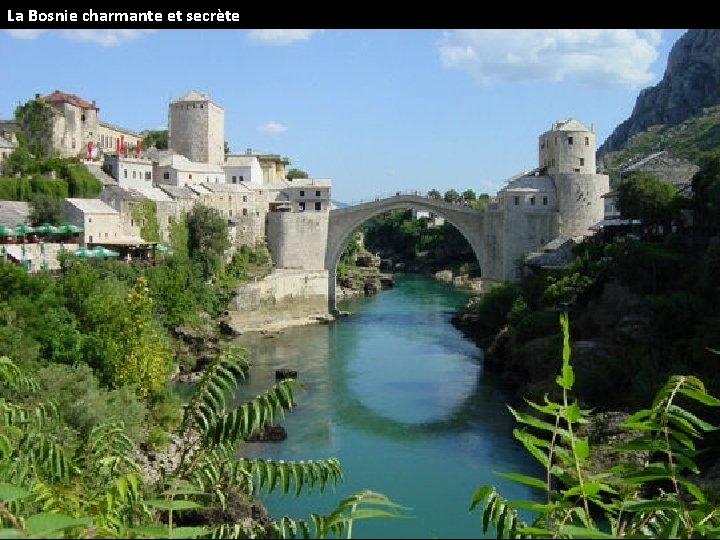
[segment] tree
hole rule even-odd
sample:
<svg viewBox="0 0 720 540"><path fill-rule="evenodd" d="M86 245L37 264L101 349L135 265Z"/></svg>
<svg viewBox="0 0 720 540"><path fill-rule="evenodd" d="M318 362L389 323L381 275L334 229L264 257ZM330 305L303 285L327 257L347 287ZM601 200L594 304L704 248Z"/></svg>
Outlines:
<svg viewBox="0 0 720 540"><path fill-rule="evenodd" d="M224 155L226 156L231 153L231 149L227 141L224 141Z"/></svg>
<svg viewBox="0 0 720 540"><path fill-rule="evenodd" d="M113 385L117 387L129 385L134 385L140 396L158 395L166 385L172 362L170 350L159 326L153 318L153 309L146 277L139 277L127 296L127 309L124 317L114 327L116 334L109 337L110 359Z"/></svg>
<svg viewBox="0 0 720 540"><path fill-rule="evenodd" d="M199 204L194 206L187 216L188 238L188 252L191 259L199 263L205 280L220 273L224 264L225 251L230 247L230 241L228 237L228 231L227 222L218 210Z"/></svg>
<svg viewBox="0 0 720 540"><path fill-rule="evenodd" d="M447 202L452 203L456 202L460 199L460 195L459 192L454 189L449 189L451 190L446 191L443 198Z"/></svg>
<svg viewBox="0 0 720 540"><path fill-rule="evenodd" d="M692 177L692 184L693 198L692 205L695 211L695 224L709 232L716 232L720 227L720 150L716 152L704 155L700 161L700 170Z"/></svg>
<svg viewBox="0 0 720 540"><path fill-rule="evenodd" d="M431 189L427 194L428 198L437 199L439 200L442 199L442 194L436 189Z"/></svg>
<svg viewBox="0 0 720 540"><path fill-rule="evenodd" d="M475 193L472 189L466 189L462 194L462 198L466 201L471 202L476 201L477 197Z"/></svg>
<svg viewBox="0 0 720 540"><path fill-rule="evenodd" d="M308 174L304 171L300 169L294 168L292 168L287 171L286 175L286 179L291 180L298 178L308 178Z"/></svg>
<svg viewBox="0 0 720 540"><path fill-rule="evenodd" d="M55 115L55 110L41 99L33 99L15 108L15 119L19 124L21 131L18 135L18 144L26 146L28 151L34 158L42 160L50 158L53 154L53 122Z"/></svg>
<svg viewBox="0 0 720 540"><path fill-rule="evenodd" d="M168 149L168 130L148 130L144 132L142 142L143 148L155 147L159 150Z"/></svg>
<svg viewBox="0 0 720 540"><path fill-rule="evenodd" d="M634 171L620 182L616 189L618 194L618 205L622 217L626 219L640 219L644 226L651 228L658 225L664 226L667 233L671 223L673 206L676 190L672 184L660 180L653 174L643 171Z"/></svg>
<svg viewBox="0 0 720 540"><path fill-rule="evenodd" d="M37 192L32 194L29 204L30 208L29 218L32 226L36 226L45 223L56 224L60 224L63 218L63 214L62 199L46 194Z"/></svg>

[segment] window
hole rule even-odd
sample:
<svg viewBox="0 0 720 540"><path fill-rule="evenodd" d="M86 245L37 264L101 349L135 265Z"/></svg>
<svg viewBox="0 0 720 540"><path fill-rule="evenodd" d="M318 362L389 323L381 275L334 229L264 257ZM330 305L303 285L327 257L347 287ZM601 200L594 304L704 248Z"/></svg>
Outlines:
<svg viewBox="0 0 720 540"><path fill-rule="evenodd" d="M169 171L165 171L163 174L163 179L167 180L168 179L170 178Z"/></svg>
<svg viewBox="0 0 720 540"><path fill-rule="evenodd" d="M579 158L579 160L580 166L584 166L584 158Z"/></svg>
<svg viewBox="0 0 720 540"><path fill-rule="evenodd" d="M191 179L192 179L192 174L188 174L188 178Z"/></svg>
<svg viewBox="0 0 720 540"><path fill-rule="evenodd" d="M245 195L244 194L242 198L243 202L247 202L247 196Z"/></svg>
<svg viewBox="0 0 720 540"><path fill-rule="evenodd" d="M545 196L543 198L543 205L546 206L547 206L548 202L548 198L549 197Z"/></svg>
<svg viewBox="0 0 720 540"><path fill-rule="evenodd" d="M234 174L232 177L232 183L235 184L236 182L236 177Z"/></svg>
<svg viewBox="0 0 720 540"><path fill-rule="evenodd" d="M231 208L228 212L228 216L231 217L232 217L233 210Z"/></svg>
<svg viewBox="0 0 720 540"><path fill-rule="evenodd" d="M514 196L514 205L519 205L519 196Z"/></svg>
<svg viewBox="0 0 720 540"><path fill-rule="evenodd" d="M147 180L151 180L152 178L152 173L148 171L146 172L145 173L145 179Z"/></svg>
<svg viewBox="0 0 720 540"><path fill-rule="evenodd" d="M127 169L125 169L123 170L124 174L124 178L128 178L128 176Z"/></svg>
<svg viewBox="0 0 720 540"><path fill-rule="evenodd" d="M88 242L91 243L93 242L93 236L91 235L89 235L89 239Z"/></svg>
<svg viewBox="0 0 720 540"><path fill-rule="evenodd" d="M568 138L568 145L573 145L573 138L574 137L570 136Z"/></svg>
<svg viewBox="0 0 720 540"><path fill-rule="evenodd" d="M75 149L76 147L76 142L75 138L72 138L72 149Z"/></svg>
<svg viewBox="0 0 720 540"><path fill-rule="evenodd" d="M530 197L529 202L530 200L530 205L533 206L535 205L535 197L533 196L534 197Z"/></svg>
<svg viewBox="0 0 720 540"><path fill-rule="evenodd" d="M300 202L299 205L299 211L301 212L305 211L305 202Z"/></svg>
<svg viewBox="0 0 720 540"><path fill-rule="evenodd" d="M318 198L319 196L320 198L321 192L320 190L316 190L315 194Z"/></svg>
<svg viewBox="0 0 720 540"><path fill-rule="evenodd" d="M247 216L248 214L248 212L246 208L243 208L242 213L243 216Z"/></svg>
<svg viewBox="0 0 720 540"><path fill-rule="evenodd" d="M589 146L589 137L585 137L585 145L588 146Z"/></svg>
<svg viewBox="0 0 720 540"><path fill-rule="evenodd" d="M244 180L244 178L241 174L239 177L239 182L243 182Z"/></svg>
<svg viewBox="0 0 720 540"><path fill-rule="evenodd" d="M134 169L132 173L132 178L135 179L136 177L136 172Z"/></svg>
<svg viewBox="0 0 720 540"><path fill-rule="evenodd" d="M300 190L300 195L302 198L305 194L305 191L304 190Z"/></svg>
<svg viewBox="0 0 720 540"><path fill-rule="evenodd" d="M316 211L320 211L322 208L322 203L320 202L315 202L315 209Z"/></svg>

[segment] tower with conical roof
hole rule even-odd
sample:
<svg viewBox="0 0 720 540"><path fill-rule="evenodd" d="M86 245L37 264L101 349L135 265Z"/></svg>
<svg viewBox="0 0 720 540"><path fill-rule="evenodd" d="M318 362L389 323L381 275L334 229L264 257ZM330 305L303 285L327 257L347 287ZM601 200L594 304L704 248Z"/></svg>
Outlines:
<svg viewBox="0 0 720 540"><path fill-rule="evenodd" d="M224 163L224 112L223 108L211 101L206 93L191 91L176 100L170 102L168 116L168 143L170 149L195 162L207 163L220 166Z"/></svg>

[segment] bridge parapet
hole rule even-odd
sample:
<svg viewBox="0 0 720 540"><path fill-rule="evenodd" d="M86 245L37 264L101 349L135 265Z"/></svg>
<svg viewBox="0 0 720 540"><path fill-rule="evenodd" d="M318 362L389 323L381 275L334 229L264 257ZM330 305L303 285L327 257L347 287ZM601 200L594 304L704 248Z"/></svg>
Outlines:
<svg viewBox="0 0 720 540"><path fill-rule="evenodd" d="M366 211L373 208L381 208L387 206L411 206L416 205L425 209L430 208L437 208L440 212L447 211L459 212L477 215L482 213L483 210L466 206L461 204L452 203L439 199L426 196L414 191L408 192L397 192L394 194L379 196L373 199L358 202L346 207L333 209L331 213L335 215L348 214L358 211Z"/></svg>

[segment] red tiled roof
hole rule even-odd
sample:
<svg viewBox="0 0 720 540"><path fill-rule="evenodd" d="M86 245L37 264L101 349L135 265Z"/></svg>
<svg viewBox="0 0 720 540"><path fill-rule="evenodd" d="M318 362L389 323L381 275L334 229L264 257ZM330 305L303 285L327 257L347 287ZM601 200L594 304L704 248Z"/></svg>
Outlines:
<svg viewBox="0 0 720 540"><path fill-rule="evenodd" d="M53 93L43 98L47 103L68 103L84 109L97 109L96 105L76 95L55 90Z"/></svg>

